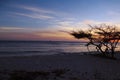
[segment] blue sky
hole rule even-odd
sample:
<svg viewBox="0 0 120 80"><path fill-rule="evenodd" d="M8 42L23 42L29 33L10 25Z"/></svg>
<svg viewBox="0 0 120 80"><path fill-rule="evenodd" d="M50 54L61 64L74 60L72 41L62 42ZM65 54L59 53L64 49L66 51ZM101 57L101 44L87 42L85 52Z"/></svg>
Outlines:
<svg viewBox="0 0 120 80"><path fill-rule="evenodd" d="M0 40L74 40L74 38L68 34L63 32L63 31L67 31L69 32L75 30L89 28L85 25L90 24L97 24L106 23L115 24L119 25L120 23L120 18L119 20L120 14L120 0L1 0L0 3Z"/></svg>

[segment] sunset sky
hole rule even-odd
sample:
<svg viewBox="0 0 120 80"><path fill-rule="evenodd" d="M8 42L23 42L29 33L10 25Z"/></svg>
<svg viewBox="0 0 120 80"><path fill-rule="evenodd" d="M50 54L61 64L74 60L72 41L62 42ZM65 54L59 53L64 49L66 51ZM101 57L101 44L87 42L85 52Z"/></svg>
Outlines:
<svg viewBox="0 0 120 80"><path fill-rule="evenodd" d="M120 24L120 0L0 0L0 40L41 40L66 41L70 41L77 40L70 35L66 32L70 32L74 30L74 31L82 29L84 30L88 28L87 24L97 24L106 23L118 25Z"/></svg>

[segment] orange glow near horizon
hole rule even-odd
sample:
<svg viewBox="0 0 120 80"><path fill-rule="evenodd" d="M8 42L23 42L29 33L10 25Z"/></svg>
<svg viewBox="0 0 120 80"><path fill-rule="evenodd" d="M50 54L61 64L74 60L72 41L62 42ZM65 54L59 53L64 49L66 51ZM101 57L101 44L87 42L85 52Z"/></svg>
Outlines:
<svg viewBox="0 0 120 80"><path fill-rule="evenodd" d="M64 40L69 41L77 41L74 37L67 33L59 32L50 32L46 33L42 32L44 33L34 33L34 35L35 35L39 38L41 38L45 40L57 40L58 42L58 40L62 41L66 41Z"/></svg>
<svg viewBox="0 0 120 80"><path fill-rule="evenodd" d="M56 32L58 31L47 32L41 31L43 32L30 32L32 33L28 32L29 33L25 32L1 32L0 37L1 40L38 40L53 41L81 41L77 39L76 39L71 35L69 33L59 32L60 31ZM84 41L83 39L82 41Z"/></svg>

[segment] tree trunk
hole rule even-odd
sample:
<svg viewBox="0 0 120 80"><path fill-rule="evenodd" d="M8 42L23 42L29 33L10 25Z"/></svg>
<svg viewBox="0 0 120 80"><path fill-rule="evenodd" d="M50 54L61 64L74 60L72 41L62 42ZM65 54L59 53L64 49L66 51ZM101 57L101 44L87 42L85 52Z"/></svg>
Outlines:
<svg viewBox="0 0 120 80"><path fill-rule="evenodd" d="M115 51L113 50L115 50L113 46L111 49L111 57L114 58Z"/></svg>
<svg viewBox="0 0 120 80"><path fill-rule="evenodd" d="M100 52L105 56L106 56L105 53L101 48L101 46L97 46Z"/></svg>

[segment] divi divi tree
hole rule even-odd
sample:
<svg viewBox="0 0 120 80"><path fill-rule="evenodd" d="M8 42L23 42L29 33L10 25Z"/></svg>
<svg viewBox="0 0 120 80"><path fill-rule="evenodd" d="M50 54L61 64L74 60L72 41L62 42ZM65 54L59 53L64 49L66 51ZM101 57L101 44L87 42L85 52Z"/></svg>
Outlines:
<svg viewBox="0 0 120 80"><path fill-rule="evenodd" d="M71 35L78 39L84 38L88 39L88 41L86 45L88 48L90 44L91 45L92 45L96 48L97 52L98 52L104 55L105 56L109 56L113 58L114 58L115 50L117 47L116 47L120 39L120 30L115 26L103 24L97 26L95 25L96 26L89 25L90 29L89 29L86 31L81 30L79 31L74 31L70 33Z"/></svg>

